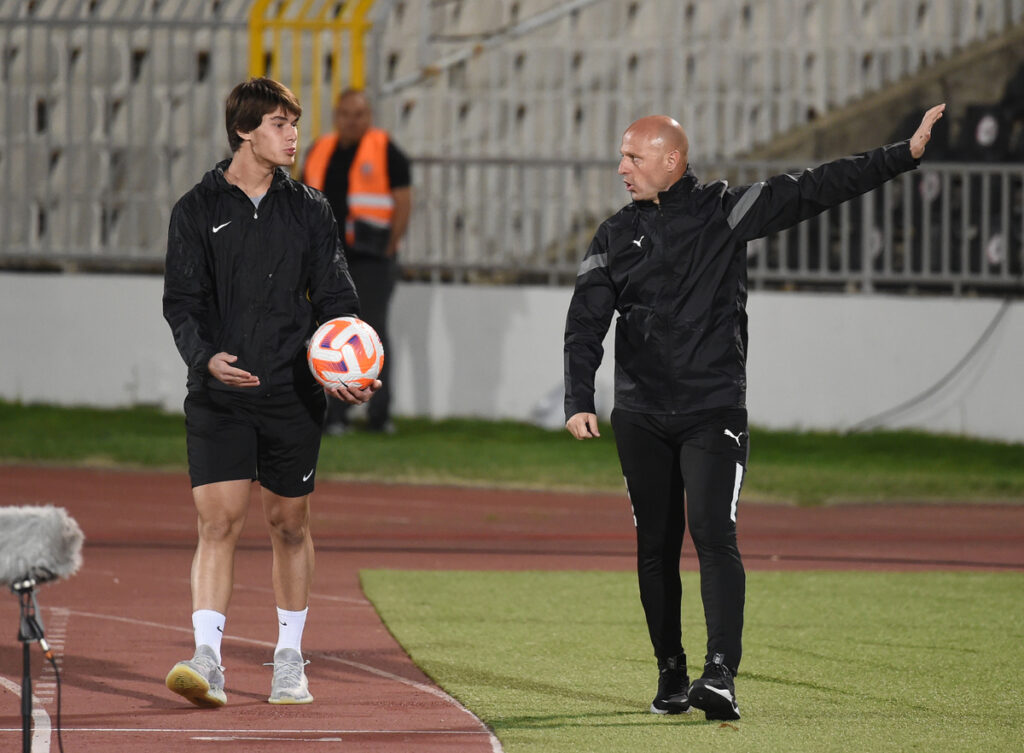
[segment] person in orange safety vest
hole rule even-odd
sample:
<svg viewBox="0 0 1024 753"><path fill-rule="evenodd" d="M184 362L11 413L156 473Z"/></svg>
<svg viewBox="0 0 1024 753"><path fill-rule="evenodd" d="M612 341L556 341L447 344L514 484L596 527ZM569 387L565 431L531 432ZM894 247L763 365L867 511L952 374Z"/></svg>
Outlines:
<svg viewBox="0 0 1024 753"><path fill-rule="evenodd" d="M333 112L334 130L315 141L306 158L303 171L303 182L325 194L339 223L344 225L344 243L350 271L360 298L362 316L380 335L386 357L384 370L380 376L383 386L368 405L368 430L386 433L395 431L390 415L391 399L388 375L393 368L393 354L389 349L388 318L390 302L398 275L397 252L408 225L411 208L411 172L409 160L384 130L373 126L370 102L362 91L348 88L339 95ZM349 429L348 410L338 401L330 401L326 432L333 435L343 434Z"/></svg>

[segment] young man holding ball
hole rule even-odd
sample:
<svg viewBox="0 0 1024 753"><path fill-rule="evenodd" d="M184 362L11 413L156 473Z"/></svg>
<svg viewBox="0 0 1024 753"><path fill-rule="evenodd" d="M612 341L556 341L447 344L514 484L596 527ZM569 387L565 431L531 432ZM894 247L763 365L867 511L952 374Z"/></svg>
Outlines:
<svg viewBox="0 0 1024 753"><path fill-rule="evenodd" d="M338 316L358 314L359 305L332 210L322 194L292 179L287 172L296 158L301 105L285 86L268 78L255 78L237 85L226 101L226 130L233 157L218 164L173 207L169 231L162 310L188 370L185 410L189 469L198 522L198 543L192 565L191 579L195 656L175 665L166 678L167 687L200 707L226 704L220 646L233 584L234 553L248 510L252 482L257 480L274 553L272 576L279 628L269 703L299 704L312 702L300 648L315 557L309 527L309 499L313 486L327 399L306 366L306 342L319 323ZM378 380L366 389L330 388L326 393L351 405L366 402L381 384Z"/></svg>

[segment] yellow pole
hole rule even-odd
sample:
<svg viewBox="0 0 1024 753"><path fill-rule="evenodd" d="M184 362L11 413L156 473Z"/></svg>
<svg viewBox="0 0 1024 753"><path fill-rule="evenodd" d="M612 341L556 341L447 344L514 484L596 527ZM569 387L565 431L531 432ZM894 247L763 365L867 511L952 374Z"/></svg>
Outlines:
<svg viewBox="0 0 1024 753"><path fill-rule="evenodd" d="M365 89L367 85L367 33L374 27L367 18L375 0L358 0L353 11L352 25L349 32L352 38L352 82L361 89Z"/></svg>
<svg viewBox="0 0 1024 753"><path fill-rule="evenodd" d="M290 0L281 0L278 9L278 15L272 20L273 32L272 57L272 66L270 72L271 77L279 81L281 77L281 62L282 46L281 31L287 25L284 17L290 4Z"/></svg>
<svg viewBox="0 0 1024 753"><path fill-rule="evenodd" d="M306 29L300 28L293 31L290 37L292 48L292 75L293 85L292 89L299 101L303 103L302 88L302 76L303 68L302 61L303 35ZM312 58L309 69L311 77L314 103L317 99L316 73L318 68L316 41L316 34L314 29L313 36L313 43ZM305 0L296 14L300 23L305 25L314 0ZM313 117L318 120L315 108Z"/></svg>
<svg viewBox="0 0 1024 753"><path fill-rule="evenodd" d="M263 33L265 25L265 16L267 7L272 0L256 0L249 17L249 74L253 77L258 77L264 75L263 62Z"/></svg>
<svg viewBox="0 0 1024 753"><path fill-rule="evenodd" d="M255 0L249 18L249 69L252 76L266 75L280 80L283 70L283 38L286 34L291 47L291 88L301 102L303 82L307 77L312 87L309 135L315 138L327 126L321 123L324 76L324 34L330 39L332 65L329 97L333 106L333 97L344 87L364 88L366 84L366 35L373 25L368 19L374 0L349 0L341 5L339 12L329 18L331 11L340 6L329 0L303 0L300 4L290 0ZM312 34L311 49L312 58L305 66L302 53L304 34ZM266 66L264 35L269 29L271 64Z"/></svg>
<svg viewBox="0 0 1024 753"><path fill-rule="evenodd" d="M366 23L366 18L374 1L375 0L357 0L354 6L354 10L352 14L357 20Z"/></svg>
<svg viewBox="0 0 1024 753"><path fill-rule="evenodd" d="M302 31L293 31L289 36L292 56L291 75L292 82L291 89L301 103L303 101L302 90L302 74L303 70L302 59Z"/></svg>
<svg viewBox="0 0 1024 753"><path fill-rule="evenodd" d="M373 0L359 0L352 6L353 10L347 24L351 43L351 70L350 81L352 87L361 89L365 88L366 69L365 60L365 35L373 25L366 19L372 6Z"/></svg>
<svg viewBox="0 0 1024 753"><path fill-rule="evenodd" d="M333 55L335 63L332 76L332 90L335 96L340 93L343 87L342 80L342 70L343 58L342 54L343 44L343 35L341 25L336 25L333 36L334 46L333 51Z"/></svg>
<svg viewBox="0 0 1024 753"><path fill-rule="evenodd" d="M323 78L322 71L323 62L322 57L322 47L321 36L319 32L314 32L312 43L312 85L311 100L312 115L310 127L311 133L320 133L321 95L321 90Z"/></svg>
<svg viewBox="0 0 1024 753"><path fill-rule="evenodd" d="M331 3L322 1L319 12L315 18L315 27L313 31L312 52L312 114L309 132L314 138L322 133L321 118L323 94L322 89L326 82L326 78L324 74L323 41L324 29L329 28L330 22L327 18L327 14L331 7ZM332 93L328 92L329 99Z"/></svg>

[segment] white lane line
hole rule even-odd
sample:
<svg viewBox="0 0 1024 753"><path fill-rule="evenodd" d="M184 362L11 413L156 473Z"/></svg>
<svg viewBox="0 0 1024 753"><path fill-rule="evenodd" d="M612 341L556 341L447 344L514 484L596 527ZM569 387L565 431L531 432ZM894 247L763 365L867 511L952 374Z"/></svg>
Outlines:
<svg viewBox="0 0 1024 753"><path fill-rule="evenodd" d="M442 690L362 663L319 652L310 652L310 656L356 668L374 675L401 683L426 693L442 700L469 716L480 729L480 732L488 735L492 753L503 753L503 749L498 739L482 720L457 700ZM107 615L77 610L68 610L69 614L98 619L151 627L194 635L192 629L121 616ZM225 640L269 648L275 648L277 643L235 636L225 636Z"/></svg>
<svg viewBox="0 0 1024 753"><path fill-rule="evenodd" d="M345 603L355 605L367 607L373 607L368 599L321 594L310 592L309 599L319 599L331 602ZM274 593L272 588L234 584L235 590L242 590L259 593L270 594Z"/></svg>
<svg viewBox="0 0 1024 753"><path fill-rule="evenodd" d="M33 708L32 712L33 726L31 745L31 753L49 753L51 728L50 718L46 711L37 707L38 700L33 693ZM21 699L21 686L0 675L0 685ZM12 731L22 732L20 727Z"/></svg>
<svg viewBox="0 0 1024 753"><path fill-rule="evenodd" d="M62 669L69 617L67 610L63 608L46 608L47 615L44 621L44 631L47 639L55 655L54 661L58 666L58 670ZM39 680L33 684L33 696L43 706L54 703L57 686L55 668L44 658Z"/></svg>
<svg viewBox="0 0 1024 753"><path fill-rule="evenodd" d="M359 606L372 607L368 599L322 594L311 592L309 595L311 599L315 598L331 602L345 603ZM273 588L253 586L235 583L233 587L236 591L248 591L258 593L273 594ZM189 579L178 576L154 576L147 576L148 581L160 580L166 582L189 584ZM102 575L112 577L115 583L120 582L114 571L107 571L93 570L91 575ZM50 631L46 630L48 636Z"/></svg>
<svg viewBox="0 0 1024 753"><path fill-rule="evenodd" d="M67 726L60 728L69 733L189 733L196 735L355 735L456 735L470 736L483 735L482 731L477 729L287 729L206 729L198 727L172 727L160 726L150 727L116 726L105 727L91 726ZM23 727L0 727L0 733L19 733Z"/></svg>
<svg viewBox="0 0 1024 753"><path fill-rule="evenodd" d="M481 728L480 732L487 734L491 747L492 753L503 753L503 749L498 739L488 727L471 711L463 705L456 699L438 688L432 687L416 681L399 676L372 666L330 655L320 654L321 659L338 662L376 675L402 683L443 700L453 705L458 709L471 717L474 722Z"/></svg>
<svg viewBox="0 0 1024 753"><path fill-rule="evenodd" d="M212 742L239 741L272 741L277 742L288 741L311 742L342 742L342 738L338 737L313 738L307 737L254 737L232 736L193 736L191 739L195 741Z"/></svg>
<svg viewBox="0 0 1024 753"><path fill-rule="evenodd" d="M258 730L250 731L235 729L171 728L130 728L62 727L62 731L80 733L90 732L109 733L181 733L204 734L226 734L242 736L249 734L270 735L278 734L337 735L397 735L401 736L410 734L443 736L447 735L476 736L484 733L480 730L416 730L372 729L290 729ZM20 727L0 727L0 732L21 732Z"/></svg>

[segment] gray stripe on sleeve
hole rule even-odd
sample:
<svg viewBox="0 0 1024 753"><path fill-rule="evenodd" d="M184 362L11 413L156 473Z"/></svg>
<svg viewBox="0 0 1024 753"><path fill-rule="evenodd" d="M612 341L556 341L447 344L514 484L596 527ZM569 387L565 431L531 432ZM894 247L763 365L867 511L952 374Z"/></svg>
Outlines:
<svg viewBox="0 0 1024 753"><path fill-rule="evenodd" d="M577 278L595 269L607 267L607 253L603 254L596 254L584 259L580 266L577 276Z"/></svg>
<svg viewBox="0 0 1024 753"><path fill-rule="evenodd" d="M727 221L731 229L735 229L754 204L765 185L763 181L751 185L745 193L744 193L728 216Z"/></svg>

